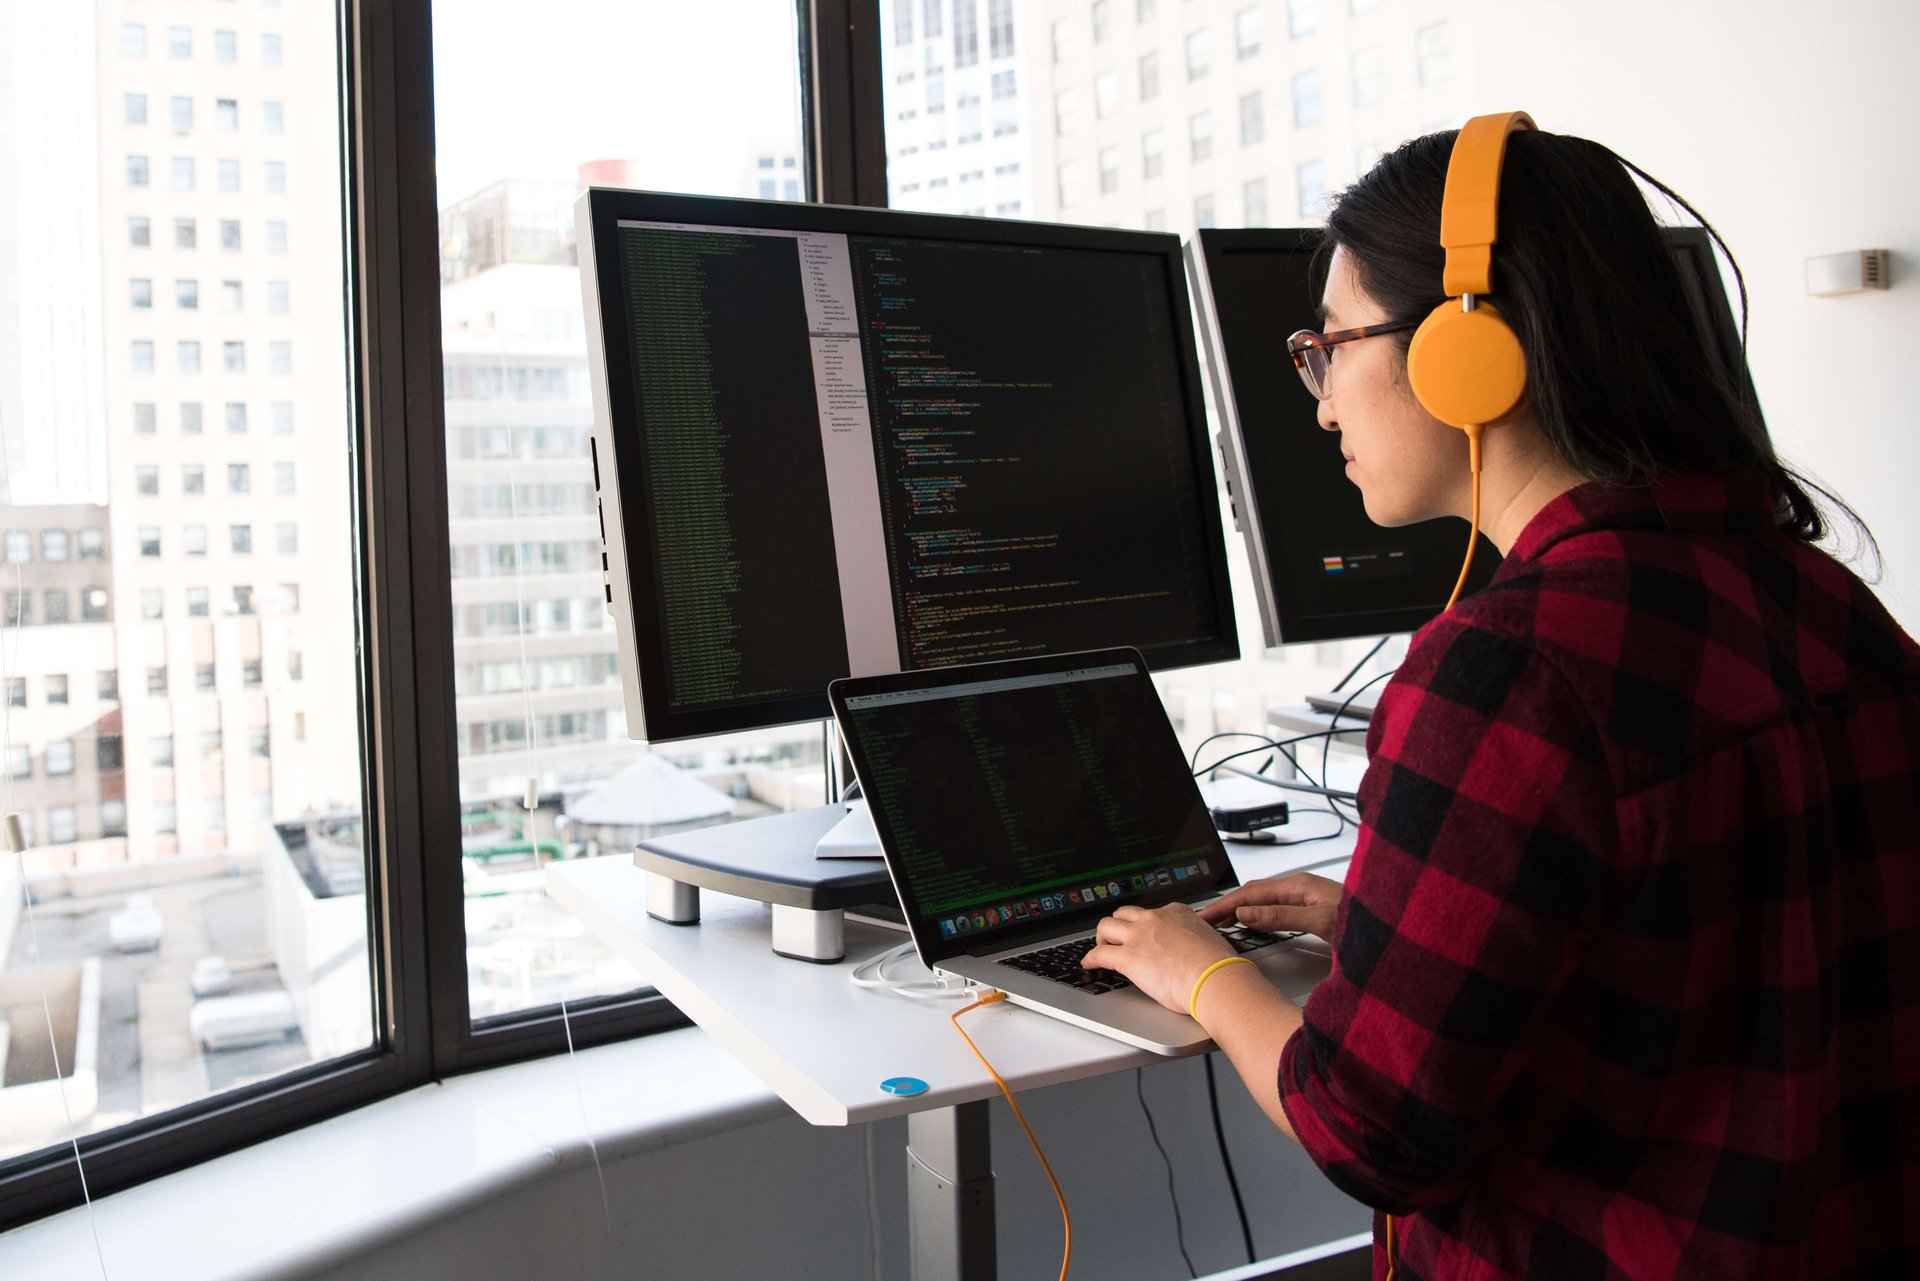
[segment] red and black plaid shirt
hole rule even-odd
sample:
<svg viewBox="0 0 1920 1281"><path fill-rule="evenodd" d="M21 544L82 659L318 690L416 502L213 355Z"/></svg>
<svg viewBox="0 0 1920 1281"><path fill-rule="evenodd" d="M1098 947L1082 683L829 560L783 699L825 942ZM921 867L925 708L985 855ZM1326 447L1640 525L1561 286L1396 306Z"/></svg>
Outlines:
<svg viewBox="0 0 1920 1281"><path fill-rule="evenodd" d="M1362 829L1336 931L1336 965L1280 1059L1280 1095L1305 1149L1341 1189L1394 1218L1399 1278L1716 1278L1920 1276L1920 651L1858 580L1825 554L1774 531L1770 490L1759 479L1685 477L1637 490L1587 484L1552 502L1528 526L1487 590L1421 630L1371 722Z"/></svg>

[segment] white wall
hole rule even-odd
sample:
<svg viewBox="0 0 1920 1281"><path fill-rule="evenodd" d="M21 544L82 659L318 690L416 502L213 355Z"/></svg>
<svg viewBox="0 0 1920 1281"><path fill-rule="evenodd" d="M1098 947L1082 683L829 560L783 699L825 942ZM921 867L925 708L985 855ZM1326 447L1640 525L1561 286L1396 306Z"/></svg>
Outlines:
<svg viewBox="0 0 1920 1281"><path fill-rule="evenodd" d="M1857 510L1879 541L1887 568L1878 593L1909 633L1920 633L1920 364L1912 354L1920 333L1920 152L1912 133L1920 114L1920 6L1909 0L1858 0L1819 6L1785 0L1617 0L1606 5L1547 0L1471 0L1472 111L1527 109L1544 129L1594 138L1661 179L1701 211L1725 237L1747 278L1751 308L1749 360L1763 411L1782 456L1827 484ZM1824 300L1804 293L1804 259L1861 247L1892 250L1892 290Z"/></svg>

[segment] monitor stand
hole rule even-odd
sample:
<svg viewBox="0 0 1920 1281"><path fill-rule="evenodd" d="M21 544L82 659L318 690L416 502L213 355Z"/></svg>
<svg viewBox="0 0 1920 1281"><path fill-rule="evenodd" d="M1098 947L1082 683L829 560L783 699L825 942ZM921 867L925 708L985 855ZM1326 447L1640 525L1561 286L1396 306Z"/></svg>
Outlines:
<svg viewBox="0 0 1920 1281"><path fill-rule="evenodd" d="M875 829L865 800L854 800L846 803L846 815L818 840L815 847L815 856L822 859L841 858L881 858L882 854Z"/></svg>

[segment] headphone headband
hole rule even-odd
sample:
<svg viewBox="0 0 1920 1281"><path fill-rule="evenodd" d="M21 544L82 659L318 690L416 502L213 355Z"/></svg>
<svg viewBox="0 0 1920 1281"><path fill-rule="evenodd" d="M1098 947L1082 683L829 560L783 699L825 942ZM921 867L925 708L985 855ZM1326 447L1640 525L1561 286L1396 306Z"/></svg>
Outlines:
<svg viewBox="0 0 1920 1281"><path fill-rule="evenodd" d="M1492 246L1497 240L1500 178L1508 139L1515 130L1536 128L1532 119L1524 110L1473 117L1459 130L1451 156L1444 193L1440 240L1447 253L1443 287L1449 297L1484 294L1492 291Z"/></svg>

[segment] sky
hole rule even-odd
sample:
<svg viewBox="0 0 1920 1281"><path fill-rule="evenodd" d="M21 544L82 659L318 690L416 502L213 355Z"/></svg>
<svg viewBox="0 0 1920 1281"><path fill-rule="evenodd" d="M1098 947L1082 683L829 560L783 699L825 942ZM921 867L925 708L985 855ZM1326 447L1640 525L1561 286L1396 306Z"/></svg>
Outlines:
<svg viewBox="0 0 1920 1281"><path fill-rule="evenodd" d="M798 138L796 6L789 0L438 0L434 4L438 203L444 206L504 177L573 180L580 161L623 157L643 162L638 181L654 189L733 195L756 140Z"/></svg>

